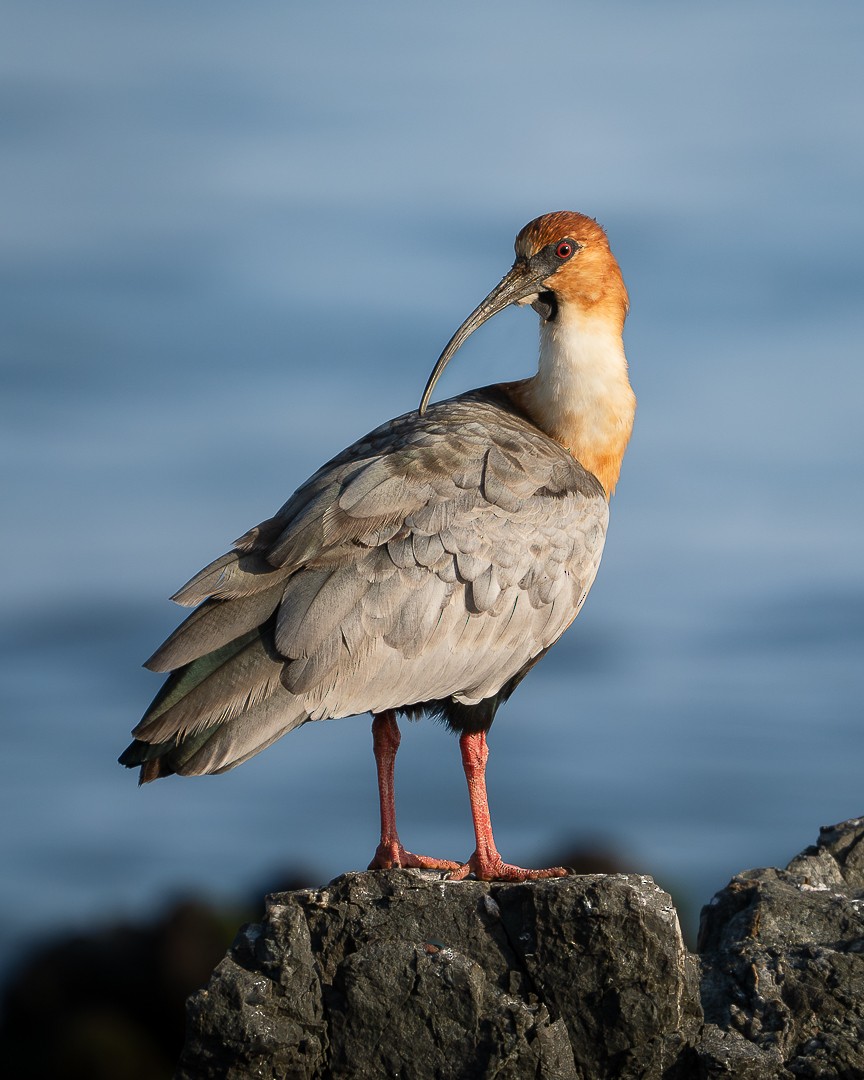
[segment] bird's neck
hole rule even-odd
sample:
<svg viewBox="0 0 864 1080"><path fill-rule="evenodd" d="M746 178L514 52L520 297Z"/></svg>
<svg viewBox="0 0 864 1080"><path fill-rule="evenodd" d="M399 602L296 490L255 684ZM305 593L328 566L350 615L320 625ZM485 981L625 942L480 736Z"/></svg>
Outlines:
<svg viewBox="0 0 864 1080"><path fill-rule="evenodd" d="M536 376L512 387L511 392L518 403L547 434L567 448L572 455L601 482L608 498L613 492L619 476L622 459L631 433L635 411L635 396L629 382L627 364L621 334L622 317L620 321L581 310L574 304L560 304L555 319L541 323L540 358Z"/></svg>

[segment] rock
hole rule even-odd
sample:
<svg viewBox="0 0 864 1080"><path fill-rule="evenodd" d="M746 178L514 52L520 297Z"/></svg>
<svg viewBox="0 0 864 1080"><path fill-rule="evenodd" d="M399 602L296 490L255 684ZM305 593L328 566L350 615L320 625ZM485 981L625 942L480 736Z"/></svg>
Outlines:
<svg viewBox="0 0 864 1080"><path fill-rule="evenodd" d="M793 859L786 870L762 869L740 874L703 909L698 946L703 965L702 996L706 1023L726 1033L726 1049L733 1057L742 1052L759 1067L751 1074L736 1069L727 1075L765 1077L864 1078L864 818L821 829L818 843ZM711 1048L717 1047L717 1034L711 1031L708 1040ZM713 1049L704 1056L710 1064ZM720 1070L707 1075L725 1075Z"/></svg>
<svg viewBox="0 0 864 1080"><path fill-rule="evenodd" d="M513 885L447 881L412 870L347 874L320 890L272 896L263 925L246 927L216 971L209 988L190 999L187 1040L179 1077L403 1078L495 1076L501 1080L618 1076L662 1077L687 1050L701 1020L696 961L685 952L672 899L648 878L621 875L576 877Z"/></svg>
<svg viewBox="0 0 864 1080"><path fill-rule="evenodd" d="M186 1044L177 1075L182 1080L253 1077L286 1080L396 1077L413 1080L479 1077L644 1080L790 1080L794 1077L851 1079L864 1076L864 883L864 818L823 830L818 844L795 858L786 870L752 870L738 876L703 909L698 958L685 951L672 900L650 878L633 875L591 875L517 884L448 881L413 870L346 874L324 888L270 896L264 922L243 929L207 987L189 1000Z"/></svg>

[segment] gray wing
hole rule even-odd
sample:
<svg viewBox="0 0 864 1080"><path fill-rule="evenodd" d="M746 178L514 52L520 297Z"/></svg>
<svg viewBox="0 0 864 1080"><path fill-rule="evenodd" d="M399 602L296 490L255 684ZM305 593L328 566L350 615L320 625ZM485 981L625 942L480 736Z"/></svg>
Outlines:
<svg viewBox="0 0 864 1080"><path fill-rule="evenodd" d="M181 604L200 605L147 663L153 670L176 671L133 734L160 754L170 745L176 772L208 772L228 769L306 720L380 711L449 698L470 705L491 696L561 635L577 614L597 572L609 513L602 486L561 448L515 411L501 391L489 389L438 404L421 417L412 412L381 427L324 466L275 515L240 538L234 550L204 569L173 597Z"/></svg>

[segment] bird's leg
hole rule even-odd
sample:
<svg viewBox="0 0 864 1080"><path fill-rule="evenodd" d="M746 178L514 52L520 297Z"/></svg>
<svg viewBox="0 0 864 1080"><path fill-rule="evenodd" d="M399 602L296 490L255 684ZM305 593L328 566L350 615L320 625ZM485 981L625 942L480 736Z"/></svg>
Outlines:
<svg viewBox="0 0 864 1080"><path fill-rule="evenodd" d="M473 872L477 879L485 880L525 881L531 879L565 876L569 871L561 866L539 870L525 869L504 863L496 847L493 835L485 782L485 769L489 754L485 731L475 733L464 733L459 740L463 766L467 781L476 840L475 852L466 863L449 876L455 880L463 879Z"/></svg>
<svg viewBox="0 0 864 1080"><path fill-rule="evenodd" d="M460 865L454 861L434 859L414 854L405 850L399 839L396 827L394 774L396 755L401 739L395 713L390 710L374 715L372 724L373 748L377 770L380 805L381 827L381 840L368 869L382 869L414 867L424 869L453 870Z"/></svg>

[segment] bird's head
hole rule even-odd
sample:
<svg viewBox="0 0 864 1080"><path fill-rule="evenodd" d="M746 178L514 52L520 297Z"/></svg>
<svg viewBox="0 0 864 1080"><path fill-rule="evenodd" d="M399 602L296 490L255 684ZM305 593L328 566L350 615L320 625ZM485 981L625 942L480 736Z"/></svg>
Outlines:
<svg viewBox="0 0 864 1080"><path fill-rule="evenodd" d="M609 247L605 231L595 220L576 212L563 211L543 215L528 223L517 235L515 243L516 259L510 271L468 317L451 338L438 360L426 386L419 408L420 415L424 413L435 385L449 360L472 333L492 316L510 304L531 305L545 324L560 319L562 311L579 311L610 322L620 334L628 306L628 298L619 267Z"/></svg>

